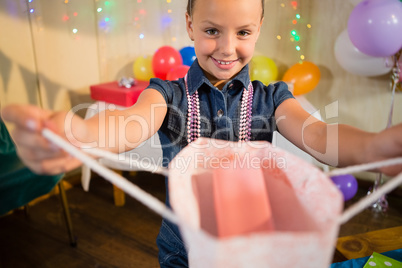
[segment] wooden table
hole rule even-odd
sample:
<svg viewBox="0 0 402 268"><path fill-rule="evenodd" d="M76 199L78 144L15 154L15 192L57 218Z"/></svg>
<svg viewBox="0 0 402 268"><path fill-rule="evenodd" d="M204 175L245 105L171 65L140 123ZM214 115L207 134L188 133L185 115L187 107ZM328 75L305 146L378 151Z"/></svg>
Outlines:
<svg viewBox="0 0 402 268"><path fill-rule="evenodd" d="M341 254L347 259L354 259L369 256L374 252L380 253L398 249L402 249L402 225L397 227L391 228L374 231L365 233L342 237L338 238L336 249L336 254Z"/></svg>

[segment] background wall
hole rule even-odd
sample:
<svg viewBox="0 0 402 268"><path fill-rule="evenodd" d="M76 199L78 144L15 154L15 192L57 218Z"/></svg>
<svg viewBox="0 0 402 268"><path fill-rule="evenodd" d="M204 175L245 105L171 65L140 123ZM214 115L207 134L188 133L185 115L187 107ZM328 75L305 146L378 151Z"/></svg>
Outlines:
<svg viewBox="0 0 402 268"><path fill-rule="evenodd" d="M67 109L79 103L90 102L89 91L90 85L119 79L123 76L133 76L132 67L134 61L138 56L148 55L152 56L156 49L164 45L170 45L178 49L192 44L186 34L184 16L187 0L60 0L56 1L42 0L0 0L0 101L2 105L9 103L30 103L52 109ZM279 68L280 76L291 66L299 61L301 56L319 66L321 73L321 79L317 88L304 96L318 109L323 111L327 105L338 102L339 116L328 121L350 124L368 131L378 131L385 128L391 101L390 79L388 75L377 77L362 77L346 72L337 62L334 55L334 46L336 38L346 27L349 16L354 6L347 0L338 1L304 0L293 1L285 0L267 0L264 24L257 47L256 53L272 58ZM398 93L395 100L394 123L402 123L402 94ZM290 32L295 28L301 38L298 43L300 51L295 50L295 42L290 41ZM296 14L302 15L296 24L292 23ZM321 117L326 118L325 112Z"/></svg>

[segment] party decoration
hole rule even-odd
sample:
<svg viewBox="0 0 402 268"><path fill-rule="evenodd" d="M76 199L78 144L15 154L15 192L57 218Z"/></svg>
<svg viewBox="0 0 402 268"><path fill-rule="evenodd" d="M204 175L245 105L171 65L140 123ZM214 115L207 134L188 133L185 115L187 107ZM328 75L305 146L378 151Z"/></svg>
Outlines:
<svg viewBox="0 0 402 268"><path fill-rule="evenodd" d="M276 65L274 61L271 59L267 57L263 56L254 56L251 61L250 68L250 76L251 80L258 80L267 85L271 82L276 80L278 75L278 70Z"/></svg>
<svg viewBox="0 0 402 268"><path fill-rule="evenodd" d="M396 260L381 254L374 252L373 253L367 261L363 268L369 268L373 267L380 268L398 267L402 267L402 262L400 262Z"/></svg>
<svg viewBox="0 0 402 268"><path fill-rule="evenodd" d="M394 64L394 57L372 57L365 54L361 52L354 46L350 40L347 30L344 30L338 37L335 43L334 50L336 59L343 69L349 72L357 75L366 76L376 76L385 74L390 72Z"/></svg>
<svg viewBox="0 0 402 268"><path fill-rule="evenodd" d="M354 8L348 20L348 32L351 40L355 47L359 49L361 52L374 57L385 57L393 55L402 47L402 3L398 0L364 0Z"/></svg>
<svg viewBox="0 0 402 268"><path fill-rule="evenodd" d="M137 83L134 78L128 77L129 78L125 77L121 77L123 78L119 79L118 83L119 87L131 88L132 87L136 85Z"/></svg>
<svg viewBox="0 0 402 268"><path fill-rule="evenodd" d="M344 201L347 201L354 197L357 192L358 186L358 185L357 181L353 175L348 174L346 175L342 175L330 177L333 182L342 193L344 198Z"/></svg>
<svg viewBox="0 0 402 268"><path fill-rule="evenodd" d="M307 37L307 35L302 36L302 33L307 34L306 29L311 29L312 25L308 21L308 17L302 16L300 6L300 1L291 1L285 4L284 1L276 1L279 3L280 7L288 9L293 9L294 16L290 16L290 21L286 24L292 26L289 30L289 38L282 38L286 36L277 35L276 38L279 40L286 39L284 40L289 40L293 43L292 45L296 50L300 61L304 61L306 59L305 55L304 46L299 42Z"/></svg>
<svg viewBox="0 0 402 268"><path fill-rule="evenodd" d="M166 79L172 81L180 79L178 78L183 78L187 73L190 67L186 65L180 65L171 69L168 73L166 77Z"/></svg>
<svg viewBox="0 0 402 268"><path fill-rule="evenodd" d="M305 62L295 64L285 72L282 80L286 82L294 84L294 89L293 94L298 95L305 94L311 91L318 85L320 78L320 71L318 67L314 63L307 61L303 61Z"/></svg>
<svg viewBox="0 0 402 268"><path fill-rule="evenodd" d="M180 53L183 61L183 65L191 66L195 59L196 59L196 55L195 52L194 47L188 46L183 48L179 51Z"/></svg>
<svg viewBox="0 0 402 268"><path fill-rule="evenodd" d="M153 71L156 77L165 80L168 72L173 68L176 66L182 65L182 60L181 55L177 50L170 46L163 46L158 49L153 56L152 63L152 65Z"/></svg>
<svg viewBox="0 0 402 268"><path fill-rule="evenodd" d="M391 104L389 109L387 122L386 125L386 129L392 128L392 121L394 110L395 97L395 93L397 89L399 72L400 72L399 64L399 60L402 53L401 49L395 56L395 62L394 67L392 71L390 87L392 92L391 97ZM385 212L388 210L389 206L388 202L386 198L385 194L379 197L376 202L372 203L370 209L376 212ZM368 191L367 196L378 192L379 188L384 182L383 174L380 171L376 176L372 189Z"/></svg>
<svg viewBox="0 0 402 268"><path fill-rule="evenodd" d="M143 81L147 81L154 77L155 76L153 72L152 65L152 57L146 56L139 56L135 61L133 67L133 71L135 79Z"/></svg>

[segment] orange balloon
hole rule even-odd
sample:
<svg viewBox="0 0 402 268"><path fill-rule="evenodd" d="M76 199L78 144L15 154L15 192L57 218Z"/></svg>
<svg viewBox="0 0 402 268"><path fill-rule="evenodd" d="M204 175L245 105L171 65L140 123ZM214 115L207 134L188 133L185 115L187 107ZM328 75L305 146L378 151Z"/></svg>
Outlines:
<svg viewBox="0 0 402 268"><path fill-rule="evenodd" d="M320 79L320 71L318 67L312 62L304 61L305 62L295 64L285 72L282 80L285 82L293 83L294 88L293 95L300 95L305 94L313 90L317 86Z"/></svg>

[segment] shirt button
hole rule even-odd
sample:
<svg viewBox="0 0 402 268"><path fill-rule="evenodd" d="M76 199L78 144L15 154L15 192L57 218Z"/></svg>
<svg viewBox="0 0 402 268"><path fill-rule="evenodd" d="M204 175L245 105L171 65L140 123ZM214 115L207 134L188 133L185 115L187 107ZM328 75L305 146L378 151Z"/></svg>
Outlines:
<svg viewBox="0 0 402 268"><path fill-rule="evenodd" d="M224 113L222 109L218 110L217 113L218 117L222 117Z"/></svg>

